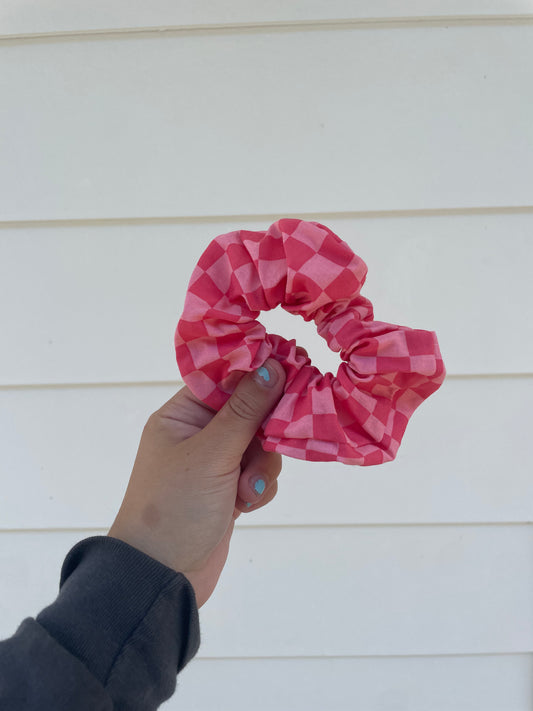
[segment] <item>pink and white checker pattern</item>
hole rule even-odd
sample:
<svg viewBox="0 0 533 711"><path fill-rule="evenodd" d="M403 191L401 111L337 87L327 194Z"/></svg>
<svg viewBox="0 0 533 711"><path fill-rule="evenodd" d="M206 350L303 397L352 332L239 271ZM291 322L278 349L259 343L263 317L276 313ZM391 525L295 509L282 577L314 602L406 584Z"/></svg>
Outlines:
<svg viewBox="0 0 533 711"><path fill-rule="evenodd" d="M183 312L175 333L176 358L184 382L199 399L217 411L223 406L244 374L261 366L269 356L283 364L287 377L283 396L256 433L264 449L308 461L338 461L346 464L377 465L395 458L410 416L421 403L441 386L446 374L435 333L373 320L373 305L359 294L367 275L367 266L330 228L316 222L284 218L273 223L266 231L235 231L215 237L200 258L190 279ZM279 306L316 324L318 332L342 360L336 376L329 372L324 375L311 363L306 350L278 335L268 334L257 318L261 312Z"/></svg>

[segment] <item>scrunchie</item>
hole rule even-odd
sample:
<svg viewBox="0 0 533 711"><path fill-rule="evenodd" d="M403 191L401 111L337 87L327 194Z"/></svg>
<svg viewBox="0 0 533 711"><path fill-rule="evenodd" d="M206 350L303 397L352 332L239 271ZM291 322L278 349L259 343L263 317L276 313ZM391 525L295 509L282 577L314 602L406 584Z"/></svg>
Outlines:
<svg viewBox="0 0 533 711"><path fill-rule="evenodd" d="M201 256L191 276L182 315L175 331L175 354L183 380L197 398L218 411L227 400L244 374L260 367L269 356L283 364L287 377L282 397L256 433L264 449L308 461L338 461L346 464L375 465L394 460L409 419L417 407L440 387L446 375L435 333L373 320L373 303L358 294L367 276L367 265L335 234L321 223L285 218L275 222L265 231L235 231L215 237ZM279 307L315 323L319 334L342 359L336 378L330 371L324 375L311 363L306 350L278 335L268 333L257 319L261 311Z"/></svg>

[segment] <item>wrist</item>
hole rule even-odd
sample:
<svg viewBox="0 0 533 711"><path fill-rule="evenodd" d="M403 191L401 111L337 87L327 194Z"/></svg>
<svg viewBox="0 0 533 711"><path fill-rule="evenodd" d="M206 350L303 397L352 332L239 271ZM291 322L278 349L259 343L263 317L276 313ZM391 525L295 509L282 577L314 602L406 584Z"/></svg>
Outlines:
<svg viewBox="0 0 533 711"><path fill-rule="evenodd" d="M131 528L115 522L108 531L107 536L120 540L124 542L176 572L181 572L176 569L171 559L165 554L160 545L155 544L148 536L142 534L138 531Z"/></svg>

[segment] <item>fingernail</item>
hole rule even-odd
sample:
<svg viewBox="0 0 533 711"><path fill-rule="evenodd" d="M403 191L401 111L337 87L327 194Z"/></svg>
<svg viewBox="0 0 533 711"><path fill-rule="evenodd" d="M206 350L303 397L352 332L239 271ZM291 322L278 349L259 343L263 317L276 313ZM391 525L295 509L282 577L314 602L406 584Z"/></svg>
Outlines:
<svg viewBox="0 0 533 711"><path fill-rule="evenodd" d="M261 367L254 371L254 378L258 383L264 387L272 387L276 384L277 380L277 373L273 370L271 366L265 363Z"/></svg>
<svg viewBox="0 0 533 711"><path fill-rule="evenodd" d="M254 483L253 487L255 492L259 495L260 495L264 492L265 488L265 482L263 479L259 479Z"/></svg>
<svg viewBox="0 0 533 711"><path fill-rule="evenodd" d="M246 503L246 507L250 507L252 504L250 503Z"/></svg>

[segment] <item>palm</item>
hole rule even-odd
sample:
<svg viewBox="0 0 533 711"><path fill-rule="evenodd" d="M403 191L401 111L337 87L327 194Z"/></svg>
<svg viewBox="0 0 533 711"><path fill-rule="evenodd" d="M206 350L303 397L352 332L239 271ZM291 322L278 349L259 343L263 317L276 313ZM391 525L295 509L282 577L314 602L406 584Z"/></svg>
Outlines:
<svg viewBox="0 0 533 711"><path fill-rule="evenodd" d="M230 541L234 528L235 521L243 510L251 510L246 507L246 498L240 498L238 491L243 495L243 485L239 484L236 491L232 488L231 499L233 506L233 514L221 539L199 570L189 571L185 573L195 590L198 608L202 606L211 595L217 583L228 556ZM171 433L177 444L193 436L205 428L217 412L206 405L193 394L188 387L184 387L158 410L159 417L172 422ZM281 459L279 454L264 451L258 438L254 436L242 457L239 475L276 468L279 474ZM264 505L275 495L277 488L277 481L275 487L263 500L260 505ZM236 472L227 472L228 479L234 481ZM221 499L227 498L225 494Z"/></svg>
<svg viewBox="0 0 533 711"><path fill-rule="evenodd" d="M189 438L201 431L211 420L215 415L217 411L209 407L194 395L188 387L184 386L166 403L159 409L159 415L174 422L174 432L177 443ZM278 454L264 451L257 436L254 436L244 454L241 463L241 474L247 469L261 471L265 469L265 463L273 460L277 463L282 458ZM237 496L233 517L235 520L245 508L246 501ZM270 468L269 464L266 468Z"/></svg>

